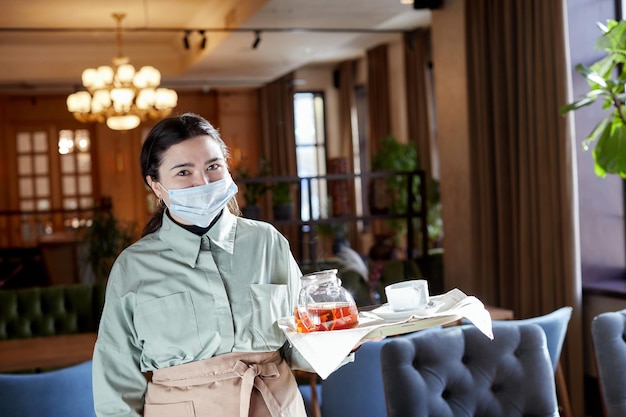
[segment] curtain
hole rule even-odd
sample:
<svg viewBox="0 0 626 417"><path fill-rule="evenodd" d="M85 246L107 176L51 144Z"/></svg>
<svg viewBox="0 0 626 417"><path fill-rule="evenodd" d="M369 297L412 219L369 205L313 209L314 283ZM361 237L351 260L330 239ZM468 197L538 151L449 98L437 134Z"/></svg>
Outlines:
<svg viewBox="0 0 626 417"><path fill-rule="evenodd" d="M340 63L337 69L338 79L338 111L340 131L340 155L328 161L328 174L335 174L354 173L353 126L352 117L355 106L355 82L356 60L348 60ZM348 215L356 213L355 196L355 181L343 180L328 181L329 191L332 201L333 215Z"/></svg>
<svg viewBox="0 0 626 417"><path fill-rule="evenodd" d="M349 60L340 63L337 69L339 76L339 114L340 136L340 155L348 158L350 167L349 171L353 172L353 165L352 161L353 153L353 137L352 112L355 107L355 100L354 96L355 84L355 60Z"/></svg>
<svg viewBox="0 0 626 417"><path fill-rule="evenodd" d="M419 168L424 170L428 178L433 177L433 148L431 144L433 140L432 124L431 119L434 106L431 81L429 74L430 52L430 29L419 29L414 31L406 33L404 37L404 48L406 83L407 113L409 140L414 141L418 150Z"/></svg>
<svg viewBox="0 0 626 417"><path fill-rule="evenodd" d="M383 138L391 134L390 102L388 56L388 48L386 44L382 44L367 51L367 69L368 139L367 141L369 161L372 161L372 156L376 154L380 146L379 141ZM373 222L371 230L375 240L380 236L384 235L388 235L392 233L389 228L387 222ZM376 194L375 187L382 181L378 180L371 180L368 184L368 201L375 199Z"/></svg>
<svg viewBox="0 0 626 417"><path fill-rule="evenodd" d="M277 176L297 176L297 169L295 148L294 103L293 73L290 73L260 88L260 103L263 152L268 158L272 165L273 174Z"/></svg>
<svg viewBox="0 0 626 417"><path fill-rule="evenodd" d="M297 168L295 142L294 99L293 72L267 84L259 89L262 145L262 153L267 156L272 168L272 175L284 177L297 177ZM281 231L291 243L292 250L296 258L299 258L303 250L303 244L298 228L294 226L284 226ZM294 203L294 210L293 215L299 218L299 205L296 191L299 187L299 183L292 183L292 195ZM271 204L266 200L264 208L267 212L271 211Z"/></svg>
<svg viewBox="0 0 626 417"><path fill-rule="evenodd" d="M472 193L472 229L476 238L473 254L480 297L487 303L513 309L518 319L541 315L565 305L573 306L574 310L561 359L575 416L583 417L583 370L581 310L581 291L575 219L576 195L572 136L568 130L567 120L558 114L559 107L567 101L568 68L563 0L472 0L465 2L466 8L471 181Z"/></svg>
<svg viewBox="0 0 626 417"><path fill-rule="evenodd" d="M385 44L373 48L367 51L367 73L369 134L368 137L369 153L370 157L375 154L378 148L380 139L391 134L390 103L388 59L387 45Z"/></svg>

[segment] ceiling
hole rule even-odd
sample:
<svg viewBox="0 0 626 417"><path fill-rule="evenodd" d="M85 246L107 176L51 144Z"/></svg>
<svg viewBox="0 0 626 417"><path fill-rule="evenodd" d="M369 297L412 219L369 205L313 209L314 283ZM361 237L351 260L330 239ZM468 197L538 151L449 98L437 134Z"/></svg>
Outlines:
<svg viewBox="0 0 626 417"><path fill-rule="evenodd" d="M0 93L55 92L69 92L80 87L82 69L109 64L118 53L114 13L126 13L121 23L122 35L121 51L136 68L145 65L154 66L162 72L162 85L179 90L231 86L259 86L305 65L326 65L361 55L369 48L391 40L402 32L430 25L429 10L414 10L411 4L402 4L400 0L66 0L1 0L0 27ZM255 29L261 29L259 45L254 50ZM184 47L185 30L189 30L189 50ZM205 30L206 46L202 50L200 30ZM225 28L237 28L229 33Z"/></svg>

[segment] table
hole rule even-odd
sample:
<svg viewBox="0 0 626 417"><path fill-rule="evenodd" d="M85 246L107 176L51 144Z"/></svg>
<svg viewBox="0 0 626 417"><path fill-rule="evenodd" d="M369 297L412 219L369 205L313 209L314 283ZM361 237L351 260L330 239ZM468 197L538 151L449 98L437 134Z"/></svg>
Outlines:
<svg viewBox="0 0 626 417"><path fill-rule="evenodd" d="M514 315L513 311L508 309L497 307L486 305L485 308L490 314L492 320L510 320L514 319Z"/></svg>
<svg viewBox="0 0 626 417"><path fill-rule="evenodd" d="M96 340L96 332L67 335L19 339L0 341L0 372L9 372L44 368L63 367L77 364L92 359L94 345Z"/></svg>

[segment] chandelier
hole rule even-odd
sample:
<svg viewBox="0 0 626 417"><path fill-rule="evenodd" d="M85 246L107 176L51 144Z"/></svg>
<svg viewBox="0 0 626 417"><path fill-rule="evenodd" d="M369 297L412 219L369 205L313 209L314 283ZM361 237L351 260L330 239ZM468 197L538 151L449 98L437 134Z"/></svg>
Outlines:
<svg viewBox="0 0 626 417"><path fill-rule="evenodd" d="M159 119L167 116L177 104L178 97L176 91L166 88L158 88L161 76L159 71L151 66L144 66L137 71L129 62L129 58L122 54L121 20L126 16L122 13L114 13L113 17L117 23L117 38L118 56L113 59L113 66L103 66L85 69L82 74L82 83L87 91L79 91L69 95L67 99L67 108L80 122L105 122L110 129L117 130L128 130L136 128L144 119Z"/></svg>

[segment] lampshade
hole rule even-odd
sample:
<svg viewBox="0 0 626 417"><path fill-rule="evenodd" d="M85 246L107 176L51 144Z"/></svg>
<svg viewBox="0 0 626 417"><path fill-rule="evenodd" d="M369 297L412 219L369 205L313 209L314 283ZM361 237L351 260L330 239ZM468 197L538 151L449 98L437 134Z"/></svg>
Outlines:
<svg viewBox="0 0 626 417"><path fill-rule="evenodd" d="M139 125L141 121L140 117L136 115L127 115L123 116L114 116L110 117L105 121L108 127L113 130L129 130L133 129Z"/></svg>

